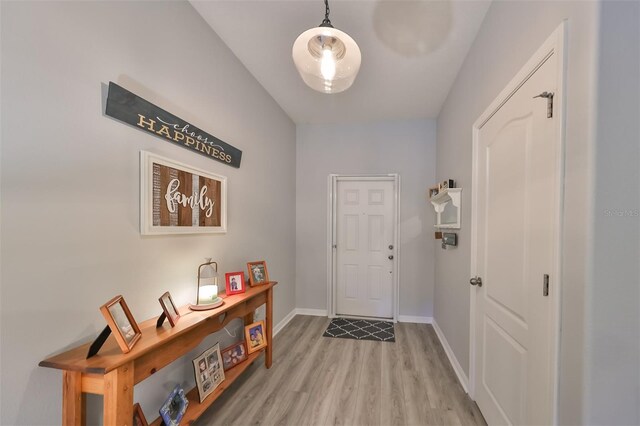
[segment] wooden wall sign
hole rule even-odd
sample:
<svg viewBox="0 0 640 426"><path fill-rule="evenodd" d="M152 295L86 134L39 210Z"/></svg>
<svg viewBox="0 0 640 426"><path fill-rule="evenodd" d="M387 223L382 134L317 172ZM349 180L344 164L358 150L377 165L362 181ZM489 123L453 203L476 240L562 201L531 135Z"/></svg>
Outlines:
<svg viewBox="0 0 640 426"><path fill-rule="evenodd" d="M212 159L236 168L240 167L242 151L201 130L189 123L166 111L110 81L109 86L105 114L149 133Z"/></svg>
<svg viewBox="0 0 640 426"><path fill-rule="evenodd" d="M141 214L140 225L142 235L205 233L225 233L227 225L226 204L226 177L213 174L145 151L141 151Z"/></svg>

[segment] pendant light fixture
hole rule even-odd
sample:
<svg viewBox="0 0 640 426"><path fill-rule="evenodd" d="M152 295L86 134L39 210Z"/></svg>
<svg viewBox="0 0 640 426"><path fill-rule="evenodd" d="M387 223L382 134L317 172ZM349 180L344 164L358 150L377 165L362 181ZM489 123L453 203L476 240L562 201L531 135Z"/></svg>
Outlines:
<svg viewBox="0 0 640 426"><path fill-rule="evenodd" d="M292 58L301 77L306 84L313 89L323 93L339 93L349 88L353 83L360 68L361 58L360 49L354 40L347 34L333 27L329 18L330 9L327 0L325 0L325 18L319 26L305 31L295 40L292 51Z"/></svg>

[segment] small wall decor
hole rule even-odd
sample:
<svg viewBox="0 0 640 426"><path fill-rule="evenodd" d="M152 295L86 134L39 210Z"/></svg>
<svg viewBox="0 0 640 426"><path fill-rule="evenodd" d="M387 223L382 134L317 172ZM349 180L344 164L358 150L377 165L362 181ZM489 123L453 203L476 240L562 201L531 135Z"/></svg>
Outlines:
<svg viewBox="0 0 640 426"><path fill-rule="evenodd" d="M177 309L169 292L165 292L159 299L160 304L163 310L165 316L172 327L174 327L178 321L180 317L180 315Z"/></svg>
<svg viewBox="0 0 640 426"><path fill-rule="evenodd" d="M244 275L245 274L241 271L237 272L231 272L225 274L226 286L226 295L228 296L230 295L244 293L246 290Z"/></svg>
<svg viewBox="0 0 640 426"><path fill-rule="evenodd" d="M245 342L240 342L221 351L221 355L222 357L224 370L226 371L234 367L244 361L247 357L247 353L246 346Z"/></svg>
<svg viewBox="0 0 640 426"><path fill-rule="evenodd" d="M225 378L221 354L220 355L219 343L216 343L214 346L208 349L199 356L193 360L196 383L198 390L200 402L203 402L205 398L213 392Z"/></svg>
<svg viewBox="0 0 640 426"><path fill-rule="evenodd" d="M125 353L129 352L140 338L142 334L123 297L118 295L99 308L103 315L121 350Z"/></svg>
<svg viewBox="0 0 640 426"><path fill-rule="evenodd" d="M163 404L159 411L165 425L168 426L178 426L187 409L189 402L184 391L180 385L177 385L169 395L167 399Z"/></svg>
<svg viewBox="0 0 640 426"><path fill-rule="evenodd" d="M110 81L108 91L105 114L155 136L159 137L211 159L218 161L236 168L240 167L242 151L199 129L191 124L164 110Z"/></svg>
<svg viewBox="0 0 640 426"><path fill-rule="evenodd" d="M267 346L267 342L264 331L265 327L264 321L258 321L245 327L245 336L247 344L248 352L250 354L259 350Z"/></svg>
<svg viewBox="0 0 640 426"><path fill-rule="evenodd" d="M132 426L148 426L148 423L139 403L136 403L133 408L133 417Z"/></svg>
<svg viewBox="0 0 640 426"><path fill-rule="evenodd" d="M437 195L440 189L440 186L438 185L431 187L428 190L428 195L429 199L430 199L436 195Z"/></svg>
<svg viewBox="0 0 640 426"><path fill-rule="evenodd" d="M210 173L145 151L141 151L141 206L140 231L144 235L205 233L225 233L227 224L226 201L227 190L226 177Z"/></svg>
<svg viewBox="0 0 640 426"><path fill-rule="evenodd" d="M252 287L258 285L265 284L269 282L268 274L266 265L266 261L256 261L247 263L250 284Z"/></svg>

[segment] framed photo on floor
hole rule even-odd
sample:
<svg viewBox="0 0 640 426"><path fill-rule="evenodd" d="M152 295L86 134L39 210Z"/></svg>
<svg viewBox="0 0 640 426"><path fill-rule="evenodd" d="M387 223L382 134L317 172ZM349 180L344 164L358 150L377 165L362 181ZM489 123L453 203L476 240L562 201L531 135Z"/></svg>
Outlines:
<svg viewBox="0 0 640 426"><path fill-rule="evenodd" d="M198 390L200 401L201 402L215 390L225 378L221 354L218 342L215 345L208 349L196 358L193 361L196 383Z"/></svg>
<svg viewBox="0 0 640 426"><path fill-rule="evenodd" d="M118 295L99 308L111 330L120 348L124 353L128 353L142 336L141 332L123 297L124 296Z"/></svg>
<svg viewBox="0 0 640 426"><path fill-rule="evenodd" d="M241 270L238 272L231 272L225 274L226 286L226 295L230 295L244 293L246 289L244 274Z"/></svg>
<svg viewBox="0 0 640 426"><path fill-rule="evenodd" d="M225 349L221 352L223 363L223 367L225 371L229 370L242 362L247 359L247 352L245 342L239 342Z"/></svg>
<svg viewBox="0 0 640 426"><path fill-rule="evenodd" d="M133 417L132 426L148 426L148 423L146 419L139 403L136 403L133 408Z"/></svg>
<svg viewBox="0 0 640 426"><path fill-rule="evenodd" d="M165 426L178 426L185 413L189 403L184 391L180 385L177 385L169 395L167 399L163 404L159 411Z"/></svg>
<svg viewBox="0 0 640 426"><path fill-rule="evenodd" d="M256 261L254 262L248 262L247 265L249 277L250 284L252 287L255 286L268 283L269 281L267 269L265 261Z"/></svg>
<svg viewBox="0 0 640 426"><path fill-rule="evenodd" d="M248 353L250 354L259 350L267 346L267 341L265 331L265 325L264 321L258 321L245 327L245 337L247 345Z"/></svg>

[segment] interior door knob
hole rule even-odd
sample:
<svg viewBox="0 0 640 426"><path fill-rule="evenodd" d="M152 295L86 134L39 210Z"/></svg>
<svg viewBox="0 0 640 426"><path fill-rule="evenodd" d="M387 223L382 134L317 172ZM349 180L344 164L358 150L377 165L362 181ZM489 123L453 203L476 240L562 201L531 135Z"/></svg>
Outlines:
<svg viewBox="0 0 640 426"><path fill-rule="evenodd" d="M482 287L482 281L481 277L475 277L470 279L470 284L474 286Z"/></svg>
<svg viewBox="0 0 640 426"><path fill-rule="evenodd" d="M389 255L388 258L389 260L393 260L394 258L394 256L393 255Z"/></svg>

